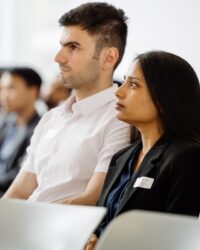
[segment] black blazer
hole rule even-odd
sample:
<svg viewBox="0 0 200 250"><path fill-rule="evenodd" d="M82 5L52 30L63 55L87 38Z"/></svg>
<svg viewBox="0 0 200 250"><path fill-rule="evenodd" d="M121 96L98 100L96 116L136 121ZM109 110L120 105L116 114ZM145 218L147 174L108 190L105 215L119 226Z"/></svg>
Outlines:
<svg viewBox="0 0 200 250"><path fill-rule="evenodd" d="M200 211L200 143L187 139L171 139L164 135L147 154L143 160L137 174L132 179L125 194L124 195L115 216L126 211L134 209L139 209L174 213L198 216ZM98 206L105 206L105 201L115 182L119 177L123 169L130 158L136 146L129 146L115 154L112 158L104 185L103 190L98 202ZM153 183L150 189L146 189L141 187L133 187L136 181L140 177L149 177L153 179Z"/></svg>
<svg viewBox="0 0 200 250"><path fill-rule="evenodd" d="M35 113L26 126L27 126L26 133L22 139L20 143L15 149L12 155L9 159L6 165L6 168L4 172L0 174L0 196L4 194L4 193L8 188L14 179L18 172L21 166L21 164L23 160L26 153L26 149L30 142L31 137L36 126L40 119L40 116L36 113ZM6 118L5 121L0 127L0 147L4 140L7 134Z"/></svg>

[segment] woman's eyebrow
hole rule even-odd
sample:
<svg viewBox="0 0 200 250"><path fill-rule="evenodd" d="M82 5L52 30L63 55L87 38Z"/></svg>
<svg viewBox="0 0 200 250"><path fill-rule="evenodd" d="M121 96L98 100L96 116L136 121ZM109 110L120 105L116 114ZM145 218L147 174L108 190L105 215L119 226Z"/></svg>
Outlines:
<svg viewBox="0 0 200 250"><path fill-rule="evenodd" d="M137 80L141 81L141 79L137 77L133 76L128 76L127 78L124 74L124 80L128 79L129 80Z"/></svg>

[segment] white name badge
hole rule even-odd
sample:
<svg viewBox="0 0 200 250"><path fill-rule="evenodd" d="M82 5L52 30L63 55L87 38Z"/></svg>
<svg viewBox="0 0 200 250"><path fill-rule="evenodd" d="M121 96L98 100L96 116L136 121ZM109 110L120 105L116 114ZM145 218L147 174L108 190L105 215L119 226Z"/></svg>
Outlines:
<svg viewBox="0 0 200 250"><path fill-rule="evenodd" d="M133 186L134 188L137 187L148 189L149 189L151 188L154 181L154 178L146 177L139 177L141 178L137 178L137 179Z"/></svg>
<svg viewBox="0 0 200 250"><path fill-rule="evenodd" d="M59 131L58 129L52 129L48 131L47 132L45 137L47 138L51 138L56 136Z"/></svg>

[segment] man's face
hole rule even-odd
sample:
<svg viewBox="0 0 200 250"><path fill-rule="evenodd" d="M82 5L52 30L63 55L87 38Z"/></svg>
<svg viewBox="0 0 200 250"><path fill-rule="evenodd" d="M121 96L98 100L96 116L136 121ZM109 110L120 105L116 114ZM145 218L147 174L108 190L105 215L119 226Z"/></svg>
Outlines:
<svg viewBox="0 0 200 250"><path fill-rule="evenodd" d="M60 72L62 80L66 87L78 90L91 89L95 87L95 84L97 84L100 77L100 66L99 57L95 56L96 42L94 37L90 35L87 31L78 26L68 26L63 28L62 36L60 41L61 47L54 60L59 64Z"/></svg>
<svg viewBox="0 0 200 250"><path fill-rule="evenodd" d="M1 99L1 104L3 109L8 112L15 112L19 113L26 109L29 105L33 98L32 92L32 88L26 85L26 83L24 79L17 75L13 75L9 73L4 73L1 78L1 93L0 91Z"/></svg>
<svg viewBox="0 0 200 250"><path fill-rule="evenodd" d="M1 78L0 80L0 112L1 110L2 105L1 102Z"/></svg>

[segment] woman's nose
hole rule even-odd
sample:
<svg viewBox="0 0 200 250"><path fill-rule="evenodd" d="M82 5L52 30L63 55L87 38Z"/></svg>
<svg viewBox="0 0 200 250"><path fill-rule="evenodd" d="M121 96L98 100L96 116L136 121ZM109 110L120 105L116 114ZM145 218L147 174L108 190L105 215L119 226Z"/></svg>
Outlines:
<svg viewBox="0 0 200 250"><path fill-rule="evenodd" d="M116 97L121 98L123 98L125 94L124 91L124 84L120 86L115 92Z"/></svg>

